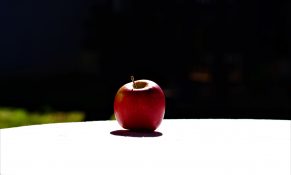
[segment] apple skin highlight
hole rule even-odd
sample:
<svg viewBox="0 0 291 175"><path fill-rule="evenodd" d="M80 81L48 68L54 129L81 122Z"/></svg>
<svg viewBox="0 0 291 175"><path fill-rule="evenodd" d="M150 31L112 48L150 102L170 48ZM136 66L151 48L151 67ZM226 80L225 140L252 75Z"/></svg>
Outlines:
<svg viewBox="0 0 291 175"><path fill-rule="evenodd" d="M164 117L165 111L165 96L163 91L159 85L154 82L150 80L136 80L136 81L128 83L122 86L117 92L114 101L114 111L115 117L120 125L125 129L139 131L153 131L157 129L160 125Z"/></svg>

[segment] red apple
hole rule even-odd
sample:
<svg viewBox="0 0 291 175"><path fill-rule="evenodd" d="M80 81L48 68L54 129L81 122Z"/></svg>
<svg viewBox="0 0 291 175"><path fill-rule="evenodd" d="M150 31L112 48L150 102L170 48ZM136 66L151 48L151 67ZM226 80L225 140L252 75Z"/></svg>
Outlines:
<svg viewBox="0 0 291 175"><path fill-rule="evenodd" d="M165 96L160 86L153 81L144 79L135 81L132 76L132 81L122 86L117 92L114 101L114 111L115 117L120 125L124 128L130 130L152 131L156 130L161 123L164 117L165 111Z"/></svg>

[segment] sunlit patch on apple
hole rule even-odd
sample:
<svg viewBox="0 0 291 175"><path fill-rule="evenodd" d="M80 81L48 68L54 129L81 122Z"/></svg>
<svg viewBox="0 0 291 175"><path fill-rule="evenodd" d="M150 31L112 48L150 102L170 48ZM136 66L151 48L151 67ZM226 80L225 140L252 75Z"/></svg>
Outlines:
<svg viewBox="0 0 291 175"><path fill-rule="evenodd" d="M118 93L115 98L116 100L120 102L120 100L121 102L124 96L122 93Z"/></svg>

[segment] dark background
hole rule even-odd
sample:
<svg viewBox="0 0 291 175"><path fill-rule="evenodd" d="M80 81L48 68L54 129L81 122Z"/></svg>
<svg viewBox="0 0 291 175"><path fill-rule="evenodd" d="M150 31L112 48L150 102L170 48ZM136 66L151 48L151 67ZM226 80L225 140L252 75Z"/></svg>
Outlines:
<svg viewBox="0 0 291 175"><path fill-rule="evenodd" d="M140 1L130 0L102 0L98 1L86 0L44 0L40 1L0 0L0 106L8 106L23 107L29 110L42 110L49 107L55 110L81 110L86 112L86 120L98 120L109 119L113 111L113 99L119 87L130 81L130 75L134 75L136 79L150 79L158 83L165 91L167 103L165 118L246 118L283 119L290 114L291 104L291 63L290 58L291 24L291 3L287 1L269 1L255 0L251 1L235 0L144 0Z"/></svg>

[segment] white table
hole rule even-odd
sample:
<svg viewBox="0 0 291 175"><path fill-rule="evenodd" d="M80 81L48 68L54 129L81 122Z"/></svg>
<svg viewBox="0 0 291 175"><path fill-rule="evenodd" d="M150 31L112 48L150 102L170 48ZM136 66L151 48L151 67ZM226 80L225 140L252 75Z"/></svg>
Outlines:
<svg viewBox="0 0 291 175"><path fill-rule="evenodd" d="M126 132L114 121L104 121L39 125L4 129L0 130L1 154L0 175L96 175L113 174L117 175L164 174L219 175L290 175L290 134L291 120L238 120L206 119L176 120L172 120L164 120L156 132L151 134Z"/></svg>

